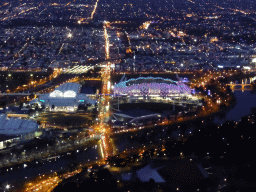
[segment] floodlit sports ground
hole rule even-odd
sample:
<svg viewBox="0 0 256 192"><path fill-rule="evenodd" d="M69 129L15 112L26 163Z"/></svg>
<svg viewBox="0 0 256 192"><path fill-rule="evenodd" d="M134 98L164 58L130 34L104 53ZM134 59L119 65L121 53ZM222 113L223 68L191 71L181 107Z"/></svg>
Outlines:
<svg viewBox="0 0 256 192"><path fill-rule="evenodd" d="M185 84L181 81L174 81L170 79L166 79L159 77L156 78L152 77L140 77L135 79L133 78L126 81L122 81L115 85L113 89L115 97L116 96L131 96L145 98L149 97L151 98L160 99L164 98L167 99L177 97L179 98L184 97L188 97L192 98L191 90L190 87Z"/></svg>

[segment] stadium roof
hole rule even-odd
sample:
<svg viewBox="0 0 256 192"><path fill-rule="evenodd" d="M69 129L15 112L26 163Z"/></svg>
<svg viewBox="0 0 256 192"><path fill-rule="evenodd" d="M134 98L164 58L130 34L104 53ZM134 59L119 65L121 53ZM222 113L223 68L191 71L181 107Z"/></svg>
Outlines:
<svg viewBox="0 0 256 192"><path fill-rule="evenodd" d="M132 78L126 81L122 81L115 85L115 87L123 87L130 86L135 84L150 83L158 83L175 84L176 86L177 82L178 81L174 81L171 79L165 79L161 77L140 77L138 78Z"/></svg>
<svg viewBox="0 0 256 192"><path fill-rule="evenodd" d="M77 83L67 83L63 84L56 88L55 90L58 90L63 92L68 91L73 91L77 93L78 93L81 85Z"/></svg>
<svg viewBox="0 0 256 192"><path fill-rule="evenodd" d="M76 83L66 83L64 84L63 84L56 88L49 96L52 97L69 97L73 98L76 97L77 93L78 93L81 86L80 84Z"/></svg>
<svg viewBox="0 0 256 192"><path fill-rule="evenodd" d="M190 87L186 85L181 81L174 81L170 79L166 79L159 77L140 77L136 79L130 79L126 81L122 81L115 85L113 90L115 94L119 95L140 96L145 96L149 95L154 96L176 96L181 94L184 95L191 95L191 91Z"/></svg>
<svg viewBox="0 0 256 192"><path fill-rule="evenodd" d="M26 120L17 118L7 118L7 115L3 114L5 115L0 115L0 134L9 135L20 135L27 134L34 131L38 129L38 124L34 121L30 120Z"/></svg>
<svg viewBox="0 0 256 192"><path fill-rule="evenodd" d="M42 104L46 106L51 106L53 105L57 107L65 107L78 105L80 103L88 103L95 104L96 102L96 100L90 99L90 98L86 96L86 94L79 93L81 85L77 83L65 83L56 88L54 91L49 94L48 93L40 95L40 97L38 98L36 98L29 102L31 103L29 104L38 103Z"/></svg>

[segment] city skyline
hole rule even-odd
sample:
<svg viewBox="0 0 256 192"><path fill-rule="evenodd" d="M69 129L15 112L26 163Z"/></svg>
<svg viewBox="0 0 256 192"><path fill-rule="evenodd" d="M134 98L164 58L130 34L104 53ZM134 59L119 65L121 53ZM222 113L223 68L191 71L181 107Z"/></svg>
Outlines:
<svg viewBox="0 0 256 192"><path fill-rule="evenodd" d="M69 190L82 191L86 189L101 191L110 188L113 192L136 191L179 191L183 192L202 191L255 191L256 186L250 175L256 171L255 157L251 149L256 143L254 136L256 110L256 40L255 36L256 18L255 2L251 0L147 0L130 0L126 1L108 0L40 0L5 0L0 3L0 169L0 191L39 191L44 192Z"/></svg>

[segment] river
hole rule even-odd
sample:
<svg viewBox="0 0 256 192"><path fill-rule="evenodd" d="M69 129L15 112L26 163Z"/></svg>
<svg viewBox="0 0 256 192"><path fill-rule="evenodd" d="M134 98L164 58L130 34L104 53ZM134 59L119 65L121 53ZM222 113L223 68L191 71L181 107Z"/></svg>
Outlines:
<svg viewBox="0 0 256 192"><path fill-rule="evenodd" d="M59 158L48 160L39 160L21 164L9 167L1 168L0 171L0 181L4 183L13 183L18 181L27 180L28 180L36 176L42 175L44 174L57 172L65 169L70 166L74 163L77 164L89 162L94 161L98 161L96 160L101 158L101 157L99 149L99 144L97 144L92 147L88 148L84 147L74 151L70 153L66 153L59 155Z"/></svg>
<svg viewBox="0 0 256 192"><path fill-rule="evenodd" d="M47 161L40 161L40 160L25 164L28 166L24 168L24 164L22 164L10 167L0 169L0 178L1 182L10 183L16 182L19 180L29 179L36 176L52 172L59 171L68 167L72 163L84 163L101 159L101 154L99 141L98 144L92 147L88 148L82 148L78 151L74 151L71 155L60 155L61 157L55 160ZM228 111L225 117L221 119L217 117L215 119L215 123L223 123L227 120L231 120L238 121L244 116L249 115L252 107L256 107L256 94L254 94L249 91L235 91L234 94L237 101L235 106ZM128 133L125 137L119 136L115 137L114 142L115 148L119 151L124 151L125 149L138 148L142 147L145 143L147 146L152 138L153 143L157 142L163 138L165 134L166 128L160 128L158 131L154 129L154 133L152 133L150 140L146 139L142 142L142 138L134 139L131 140L126 137L135 137L148 132L150 133L153 129L146 130L141 132L133 133ZM174 136L179 134L176 129L172 131Z"/></svg>
<svg viewBox="0 0 256 192"><path fill-rule="evenodd" d="M256 107L256 95L255 93L251 93L251 91L243 91L245 92L239 91L234 91L234 93L236 100L236 104L227 112L225 117L223 118L216 117L214 121L216 123L221 124L225 122L226 121L239 121L242 117L250 114L251 112L251 108Z"/></svg>

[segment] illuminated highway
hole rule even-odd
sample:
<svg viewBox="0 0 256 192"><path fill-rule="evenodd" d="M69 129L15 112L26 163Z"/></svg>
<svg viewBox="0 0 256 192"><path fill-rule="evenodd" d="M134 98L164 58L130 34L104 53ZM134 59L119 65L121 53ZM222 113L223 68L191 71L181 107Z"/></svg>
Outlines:
<svg viewBox="0 0 256 192"><path fill-rule="evenodd" d="M53 177L50 177L44 180L37 183L29 183L27 186L26 190L25 190L26 192L43 191L50 191L55 187L59 184L58 183L62 181L62 179L61 179L57 176Z"/></svg>
<svg viewBox="0 0 256 192"><path fill-rule="evenodd" d="M113 143L110 138L110 128L106 122L110 116L109 107L110 103L109 102L111 98L107 95L111 93L110 88L110 62L107 62L102 69L101 74L102 80L103 78L102 85L102 96L100 99L99 109L98 122L94 126L94 131L100 135L99 148L100 153L101 151L102 160L99 159L97 163L101 163L105 164L106 162L104 160L113 155L115 150L112 143ZM177 120L173 119L172 118L171 123L180 122L193 119L199 116L203 116L208 115L218 109L218 104L214 103L210 98L205 98L207 105L204 106L205 109L195 116L185 117L187 116L177 116ZM45 180L43 184L36 183L32 186L27 186L30 190L27 191L50 191L63 179L62 175L58 175L58 178L50 178ZM155 123L157 124L152 124L145 126L139 126L141 127L120 130L113 133L116 134L135 131L146 128L153 127L159 125L166 125L170 124L170 120L164 120ZM207 74L201 78L195 80L199 85L203 82L209 82L209 79L214 78L216 74L210 74ZM133 154L133 152L126 149L121 151L120 155L126 155ZM146 149L145 144L140 147L136 147L136 151L142 151L142 152ZM106 41L109 39L105 37ZM136 136L134 134L131 138ZM107 31L107 28L103 29ZM69 174L71 176L73 175Z"/></svg>
<svg viewBox="0 0 256 192"><path fill-rule="evenodd" d="M52 191L62 180L67 179L81 172L81 169L79 169L72 172L68 172L63 174L59 176L49 176L48 178L44 175L39 177L39 181L35 183L29 183L27 184L25 192L43 191L48 192ZM41 179L43 180L40 180Z"/></svg>
<svg viewBox="0 0 256 192"><path fill-rule="evenodd" d="M105 45L105 58L106 60L110 59L109 52L109 40L107 32L107 23L109 23L105 21L104 24L104 31ZM106 70L108 70L107 68Z"/></svg>
<svg viewBox="0 0 256 192"><path fill-rule="evenodd" d="M91 19L93 19L93 17L96 11L99 0L97 0L94 6L94 8L91 14Z"/></svg>
<svg viewBox="0 0 256 192"><path fill-rule="evenodd" d="M90 176L96 172L95 167L115 169L131 168L133 164L146 163L142 156L147 154L146 159L164 157L164 145L174 147L173 141L178 140L175 150L171 149L171 157L184 157L185 152L190 151L179 145L185 143L186 137L192 137L194 133L188 131L206 127L214 129L217 134L215 125L210 124L216 116L225 117L227 108L235 103L233 89L256 89L256 84L244 84L242 78L251 76L256 64L253 26L249 27L255 19L252 15L256 13L227 3L222 7L210 3L199 4L194 0L187 0L171 4L167 1L159 2L156 8L153 3L132 3L94 0L85 4L79 2L40 4L26 3L20 0L18 6L11 3L2 4L0 19L4 26L13 26L14 30L3 27L0 57L1 67L4 71L1 75L2 86L0 95L1 111L6 112L8 117L31 118L40 125L38 132L26 136L28 143L15 143L22 141L15 138L2 143L3 150L0 165L0 178L7 192L24 184L22 191L51 191L64 180L77 174L91 163L93 168L89 168L84 176L101 182L100 175ZM36 103L28 105L25 103L43 94L51 92L62 83L84 81L94 82L83 82L82 92L97 92L86 96L97 99L97 103L93 105L83 98L76 97L78 104L77 111L70 111L69 107L59 107L59 102L48 108L48 104L41 108ZM137 83L125 84L124 79L137 76L158 76L169 77L173 74L188 74L190 82L186 82L188 97L180 91L172 92L154 82L144 86L135 86L121 94L115 92L115 84L123 73L127 74L119 81L127 87ZM236 152L225 161L217 159L225 157L219 155L208 161L226 164L236 156ZM203 131L197 136L205 138L195 143L189 139L195 146L209 138ZM205 157L206 149L199 147L198 154ZM22 74L14 75L11 70L23 72L26 76ZM29 70L42 70L37 76ZM70 100L78 95L64 94ZM245 117L245 122L251 123L253 119ZM242 165L238 160L229 164ZM230 138L218 137L217 139L225 141ZM150 156L145 150L153 148ZM138 23L142 18L143 24L139 27ZM24 21L32 24L22 26ZM248 167L248 162L244 161L243 166ZM216 141L216 146L225 146ZM200 33L195 33L200 25ZM216 38L216 33L220 36L226 38ZM38 98L37 102L47 102ZM166 142L170 135L171 143ZM164 14L172 11L171 16ZM19 114L19 111L30 114ZM232 19L231 24L226 18ZM193 12L195 7L199 12ZM179 126L184 121L185 126ZM180 5L185 9L179 10ZM119 163L123 158L125 162ZM32 136L38 137L32 140ZM73 22L78 22L79 26ZM180 149L185 151L180 153Z"/></svg>
<svg viewBox="0 0 256 192"><path fill-rule="evenodd" d="M111 74L111 70L110 65L111 67L111 62L107 62L104 68L103 67L101 71L102 85L102 96L100 99L98 122L95 128L101 135L101 141L100 139L103 159L107 159L109 156L113 155L113 147L110 141L110 136L109 138L110 130L106 122L110 115L109 109L110 107L110 98L109 94L111 93L110 90L111 84L110 80ZM107 22L104 22L104 28L105 48L105 58L106 60L110 59L109 50L109 40L107 30Z"/></svg>
<svg viewBox="0 0 256 192"><path fill-rule="evenodd" d="M97 136L100 138L99 144L99 148L102 156L102 160L100 160L96 163L106 163L105 160L109 157L114 155L115 149L112 141L110 137L110 127L107 123L111 115L110 110L110 94L112 94L111 89L111 62L109 62L110 58L110 47L108 30L109 24L108 22L104 22L103 31L105 42L105 62L102 62L101 75L102 84L101 95L99 102L99 111L97 121L93 127ZM176 119L166 120L159 121L154 124L147 125L143 125L139 127L121 130L118 130L112 134L117 134L127 132L131 132L136 131L141 129L153 127L159 125L168 125L172 123L185 121L187 120L191 120L200 116L205 116L210 114L219 110L219 103L226 101L226 100L220 98L215 103L211 98L205 97L205 101L206 105L201 107L203 108L200 113L196 114L193 116L177 116ZM63 174L47 178L44 180L37 183L29 184L26 191L50 191L60 182L65 178L71 177L76 174L80 172L78 168L75 172ZM191 83L191 87L195 87L200 85L204 90L212 78L217 79L221 74L213 74L210 72L205 75L200 77L200 79L194 79L194 83ZM34 87L38 85L43 84L48 81L45 79L43 79L39 82L33 82L29 83ZM74 77L73 79L65 80L68 82L72 82L81 81L82 78ZM51 78L55 78L59 75L61 71L55 71ZM94 11L92 13L92 17L96 10L98 1L97 1L95 5ZM120 154L127 154L127 150L122 150ZM51 91L54 87L59 85L55 85L50 88L46 91ZM63 151L66 146L62 145L62 150L60 146L60 151ZM71 70L77 71L77 73L82 69L80 68ZM146 23L144 27L148 27L150 23ZM93 139L97 138L91 135ZM51 125L52 128L55 125ZM224 89L224 87L219 89ZM18 92L22 90L17 90ZM52 116L55 114L51 114Z"/></svg>

